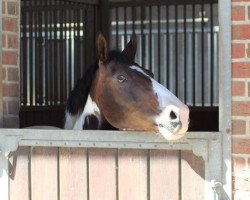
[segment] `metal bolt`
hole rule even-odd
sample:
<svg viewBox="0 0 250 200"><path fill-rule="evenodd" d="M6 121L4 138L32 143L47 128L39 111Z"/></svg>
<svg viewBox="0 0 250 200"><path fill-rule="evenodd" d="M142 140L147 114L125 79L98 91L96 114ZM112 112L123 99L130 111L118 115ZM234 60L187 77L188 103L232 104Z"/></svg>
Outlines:
<svg viewBox="0 0 250 200"><path fill-rule="evenodd" d="M231 129L229 128L227 128L226 131L227 134L230 134L231 133Z"/></svg>
<svg viewBox="0 0 250 200"><path fill-rule="evenodd" d="M222 183L216 180L211 180L211 186L213 190L217 190L219 187L222 187Z"/></svg>

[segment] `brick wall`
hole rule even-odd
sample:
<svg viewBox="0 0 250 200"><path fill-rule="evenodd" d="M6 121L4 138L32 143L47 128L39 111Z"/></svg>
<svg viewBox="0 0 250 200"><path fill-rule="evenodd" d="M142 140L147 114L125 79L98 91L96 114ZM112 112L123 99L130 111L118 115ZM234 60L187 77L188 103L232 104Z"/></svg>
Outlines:
<svg viewBox="0 0 250 200"><path fill-rule="evenodd" d="M233 186L233 195L235 200L243 200L250 199L250 0L232 0L232 122L233 126L232 157L233 170L232 174Z"/></svg>
<svg viewBox="0 0 250 200"><path fill-rule="evenodd" d="M243 200L250 199L250 0L232 0L232 96L232 110L233 138L232 156L233 172L233 195L235 200ZM20 77L19 64L18 60L19 56L19 0L3 0L2 10L3 14L3 33L2 37L3 47L3 78L2 82L3 90L3 95L4 127L18 127L18 115L20 98L19 83Z"/></svg>
<svg viewBox="0 0 250 200"><path fill-rule="evenodd" d="M19 127L19 121L18 116L20 100L20 95L19 84L20 80L19 55L19 28L20 20L19 13L20 15L19 8L19 0L3 0L2 8L2 12L3 16L2 21L3 30L2 35L2 44L3 48L2 57L2 74L3 108L3 126L7 128L14 128Z"/></svg>

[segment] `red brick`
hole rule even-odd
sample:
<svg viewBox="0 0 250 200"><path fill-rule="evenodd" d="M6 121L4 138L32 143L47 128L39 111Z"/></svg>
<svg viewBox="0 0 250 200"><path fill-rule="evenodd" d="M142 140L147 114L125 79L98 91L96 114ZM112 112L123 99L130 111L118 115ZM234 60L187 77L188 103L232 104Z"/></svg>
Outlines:
<svg viewBox="0 0 250 200"><path fill-rule="evenodd" d="M19 81L19 69L17 68L8 68L7 72L8 70L8 81Z"/></svg>
<svg viewBox="0 0 250 200"><path fill-rule="evenodd" d="M9 48L11 48L18 49L19 45L19 43L18 36L16 35L9 35L7 36L8 40L7 38L8 43L7 41L8 47Z"/></svg>
<svg viewBox="0 0 250 200"><path fill-rule="evenodd" d="M249 181L250 183L250 178L248 177L242 177L237 176L233 177L233 189L235 190L246 191L250 191L250 186Z"/></svg>
<svg viewBox="0 0 250 200"><path fill-rule="evenodd" d="M231 17L232 21L244 21L245 19L245 7L243 6L233 6L232 9Z"/></svg>
<svg viewBox="0 0 250 200"><path fill-rule="evenodd" d="M244 58L245 56L245 44L232 44L232 58Z"/></svg>
<svg viewBox="0 0 250 200"><path fill-rule="evenodd" d="M250 0L232 0L232 2L250 2Z"/></svg>
<svg viewBox="0 0 250 200"><path fill-rule="evenodd" d="M249 116L250 114L250 102L234 101L233 100L232 107L232 115L235 116Z"/></svg>
<svg viewBox="0 0 250 200"><path fill-rule="evenodd" d="M232 25L232 40L239 40L250 39L250 24L242 24L238 25Z"/></svg>
<svg viewBox="0 0 250 200"><path fill-rule="evenodd" d="M5 101L3 101L3 113L6 114L7 114L7 102Z"/></svg>
<svg viewBox="0 0 250 200"><path fill-rule="evenodd" d="M233 195L234 199L232 200L249 200L250 198L250 192L247 192L237 191L234 193L234 197Z"/></svg>
<svg viewBox="0 0 250 200"><path fill-rule="evenodd" d="M248 84L248 95L250 98L250 81Z"/></svg>
<svg viewBox="0 0 250 200"><path fill-rule="evenodd" d="M6 44L6 38L7 38L6 34L2 34L2 45L4 48L7 47Z"/></svg>
<svg viewBox="0 0 250 200"><path fill-rule="evenodd" d="M250 6L248 6L248 19L250 19Z"/></svg>
<svg viewBox="0 0 250 200"><path fill-rule="evenodd" d="M245 96L245 82L235 81L233 81L232 84L232 96Z"/></svg>
<svg viewBox="0 0 250 200"><path fill-rule="evenodd" d="M3 96L6 97L19 97L19 84L14 84L14 83L12 84L3 84Z"/></svg>
<svg viewBox="0 0 250 200"><path fill-rule="evenodd" d="M232 159L233 171L234 172L236 173L241 172L246 172L246 162L245 158L236 157Z"/></svg>
<svg viewBox="0 0 250 200"><path fill-rule="evenodd" d="M233 120L232 123L232 133L233 135L237 135L246 134L246 121L244 120Z"/></svg>
<svg viewBox="0 0 250 200"><path fill-rule="evenodd" d="M6 5L5 1L2 1L2 14L3 14L7 13L4 11L6 11L5 6Z"/></svg>
<svg viewBox="0 0 250 200"><path fill-rule="evenodd" d="M9 15L17 15L18 13L18 7L17 2L8 2L7 6L7 10Z"/></svg>
<svg viewBox="0 0 250 200"><path fill-rule="evenodd" d="M247 57L250 58L250 44L249 43L246 51L247 53Z"/></svg>
<svg viewBox="0 0 250 200"><path fill-rule="evenodd" d="M6 68L2 68L2 80L6 80L6 76L7 78L6 73Z"/></svg>
<svg viewBox="0 0 250 200"><path fill-rule="evenodd" d="M4 64L9 65L17 65L18 63L18 55L17 51L3 51L2 58L3 65Z"/></svg>
<svg viewBox="0 0 250 200"><path fill-rule="evenodd" d="M238 154L250 154L250 139L238 139L234 138L232 144L232 149L233 153Z"/></svg>
<svg viewBox="0 0 250 200"><path fill-rule="evenodd" d="M4 127L7 128L19 128L19 118L17 117L4 117L3 122Z"/></svg>
<svg viewBox="0 0 250 200"><path fill-rule="evenodd" d="M18 30L18 23L17 19L11 18L3 18L3 29L4 31L8 31L17 32Z"/></svg>
<svg viewBox="0 0 250 200"><path fill-rule="evenodd" d="M7 102L8 106L8 114L18 115L20 109L19 102L17 101L9 101Z"/></svg>
<svg viewBox="0 0 250 200"><path fill-rule="evenodd" d="M232 77L235 78L250 78L250 62L233 62L232 65Z"/></svg>

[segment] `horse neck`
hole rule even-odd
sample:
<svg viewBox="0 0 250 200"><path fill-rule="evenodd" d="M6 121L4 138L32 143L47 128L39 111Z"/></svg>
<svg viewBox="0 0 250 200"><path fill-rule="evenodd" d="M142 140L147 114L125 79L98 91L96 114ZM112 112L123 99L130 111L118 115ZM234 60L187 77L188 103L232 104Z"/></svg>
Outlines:
<svg viewBox="0 0 250 200"><path fill-rule="evenodd" d="M95 75L95 77L92 82L92 85L90 89L89 95L91 98L94 104L98 107L99 111L99 119L101 123L100 127L97 129L106 130L116 130L107 120L103 114L102 109L98 100L100 97L100 92L104 92L102 86L102 75L100 70L98 69Z"/></svg>

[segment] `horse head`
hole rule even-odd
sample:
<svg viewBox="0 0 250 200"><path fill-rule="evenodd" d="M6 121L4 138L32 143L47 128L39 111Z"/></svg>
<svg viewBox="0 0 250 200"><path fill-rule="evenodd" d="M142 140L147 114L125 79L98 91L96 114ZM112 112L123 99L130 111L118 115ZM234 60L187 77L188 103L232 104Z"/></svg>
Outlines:
<svg viewBox="0 0 250 200"><path fill-rule="evenodd" d="M97 39L98 60L98 68L90 92L91 99L96 105L100 112L100 116L106 121L114 127L121 130L152 131L158 132L164 137L168 139L177 139L183 136L188 129L189 121L189 108L184 104L173 94L166 88L154 79L151 72L135 63L135 57L137 44L135 35L132 35L131 39L122 52L114 51L108 52L107 43L103 35L99 35Z"/></svg>

